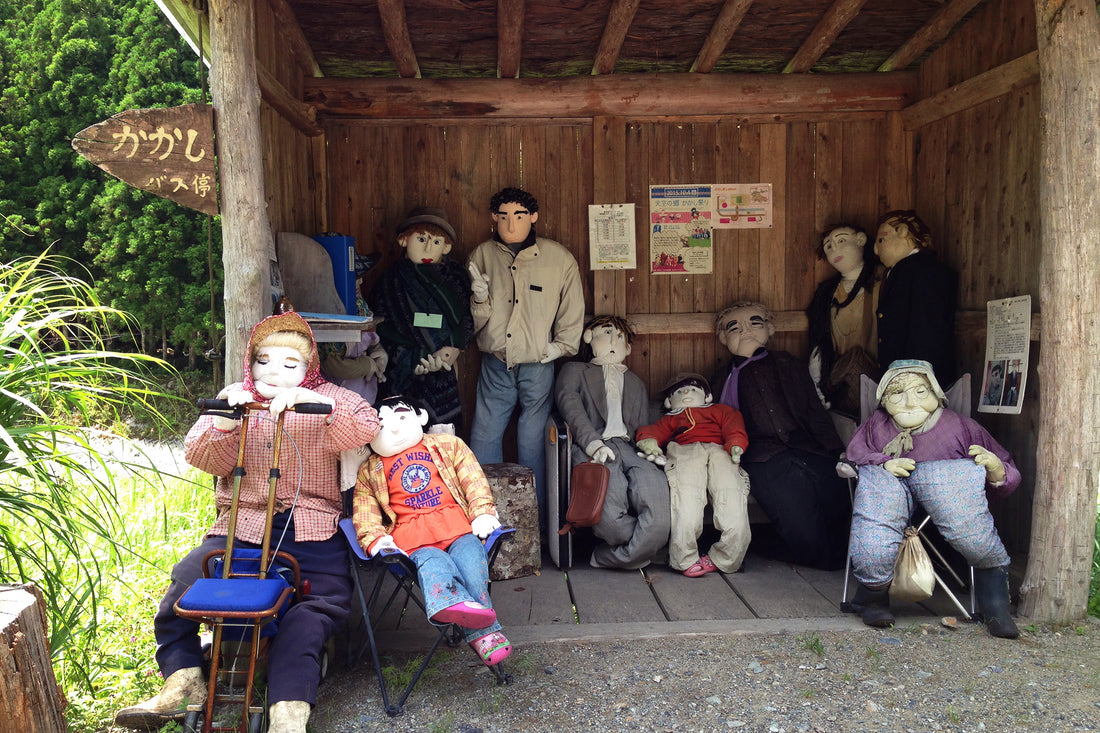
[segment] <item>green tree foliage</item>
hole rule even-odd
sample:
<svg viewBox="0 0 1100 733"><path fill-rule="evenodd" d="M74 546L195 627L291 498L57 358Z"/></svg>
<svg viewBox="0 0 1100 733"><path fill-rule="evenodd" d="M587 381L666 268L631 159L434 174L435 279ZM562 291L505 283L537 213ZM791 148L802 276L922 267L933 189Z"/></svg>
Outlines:
<svg viewBox="0 0 1100 733"><path fill-rule="evenodd" d="M113 308L133 314L140 325L138 349L150 350L200 351L210 345L222 315L211 311L209 261L217 264L212 291L221 294L219 227L213 226L209 253L206 216L126 185L80 157L71 149L71 138L82 129L127 109L173 106L201 101L199 61L150 0L0 0L0 210L4 260L50 250L86 264L100 297Z"/></svg>

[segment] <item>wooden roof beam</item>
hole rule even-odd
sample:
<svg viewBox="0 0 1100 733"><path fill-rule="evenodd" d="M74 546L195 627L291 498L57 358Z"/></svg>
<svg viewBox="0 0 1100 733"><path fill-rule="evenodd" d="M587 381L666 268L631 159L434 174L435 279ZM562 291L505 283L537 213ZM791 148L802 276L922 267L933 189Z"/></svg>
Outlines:
<svg viewBox="0 0 1100 733"><path fill-rule="evenodd" d="M691 68L690 72L708 73L712 70L723 53L730 40L742 21L753 0L726 0L711 30Z"/></svg>
<svg viewBox="0 0 1100 733"><path fill-rule="evenodd" d="M305 78L303 101L316 107L316 113L370 120L462 118L493 119L522 118L583 118L603 115L637 117L765 114L773 116L803 112L825 113L898 111L913 103L918 98L915 72L872 73L831 75L725 74L635 74L529 79L428 79L415 81L384 79Z"/></svg>
<svg viewBox="0 0 1100 733"><path fill-rule="evenodd" d="M839 34L860 11L867 0L836 0L823 16L813 31L784 69L782 73L801 73L809 71L836 39Z"/></svg>
<svg viewBox="0 0 1100 733"><path fill-rule="evenodd" d="M878 67L878 71L885 72L903 69L933 45L945 39L959 21L982 0L950 0L939 9L930 20Z"/></svg>
<svg viewBox="0 0 1100 733"><path fill-rule="evenodd" d="M612 73L620 54L627 33L638 8L640 0L614 0L607 19L591 72L594 76Z"/></svg>
<svg viewBox="0 0 1100 733"><path fill-rule="evenodd" d="M323 75L293 11L289 6L287 0L269 0L279 30L288 41L291 46L294 56L298 58L301 64L309 69L312 76L319 77Z"/></svg>
<svg viewBox="0 0 1100 733"><path fill-rule="evenodd" d="M377 4L384 36L385 42L395 63L399 76L403 78L420 78L421 75L415 53L413 49L407 25L404 0L378 0Z"/></svg>
<svg viewBox="0 0 1100 733"><path fill-rule="evenodd" d="M525 13L525 0L497 0L498 55L497 78L518 78L519 74Z"/></svg>

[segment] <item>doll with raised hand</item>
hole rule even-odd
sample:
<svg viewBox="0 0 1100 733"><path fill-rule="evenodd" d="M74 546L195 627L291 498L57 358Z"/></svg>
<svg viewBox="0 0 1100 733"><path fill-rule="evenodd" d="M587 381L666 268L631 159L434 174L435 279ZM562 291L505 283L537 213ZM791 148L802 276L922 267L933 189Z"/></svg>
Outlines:
<svg viewBox="0 0 1100 733"><path fill-rule="evenodd" d="M474 455L461 439L451 434L424 434L430 415L419 403L402 397L384 398L378 409L381 428L370 444L373 454L361 465L355 491L353 520L361 547L373 557L386 552L406 553L416 566L429 621L437 625L456 623L485 664L492 666L506 659L512 648L502 631L490 601L487 557L482 541L500 526L489 483Z"/></svg>
<svg viewBox="0 0 1100 733"><path fill-rule="evenodd" d="M658 463L663 458L671 499L671 535L669 547L669 565L689 577L698 577L717 570L727 573L735 572L740 568L751 538L747 509L749 479L738 463L749 442L740 413L727 405L715 404L708 382L697 373L676 376L664 390L666 414L653 424L639 428L636 435L639 453ZM706 554L699 555L698 542L703 526L703 513L708 501L712 507L714 526L722 533Z"/></svg>
<svg viewBox="0 0 1100 733"><path fill-rule="evenodd" d="M895 623L889 608L889 588L893 579L894 565L910 515L918 503L925 509L944 538L973 566L977 606L992 636L1016 638L1019 632L1010 614L1007 565L1011 561L996 529L988 505L988 496L1006 497L1020 484L1021 476L1008 452L977 422L945 407L946 399L930 363L922 360L900 360L892 362L880 381L876 397L881 407L857 429L847 449L847 459L859 468L850 539L853 572L860 584L854 602L867 626L886 627Z"/></svg>

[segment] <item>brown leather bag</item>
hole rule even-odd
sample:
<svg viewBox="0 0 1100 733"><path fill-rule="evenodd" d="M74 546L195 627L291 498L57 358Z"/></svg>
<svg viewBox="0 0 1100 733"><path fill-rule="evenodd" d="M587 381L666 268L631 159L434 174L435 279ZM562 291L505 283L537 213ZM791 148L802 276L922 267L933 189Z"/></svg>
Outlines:
<svg viewBox="0 0 1100 733"><path fill-rule="evenodd" d="M588 461L577 465L572 469L569 502L565 516L566 522L558 532L559 536L571 532L577 527L589 527L599 523L608 487L610 472L607 466L601 463Z"/></svg>

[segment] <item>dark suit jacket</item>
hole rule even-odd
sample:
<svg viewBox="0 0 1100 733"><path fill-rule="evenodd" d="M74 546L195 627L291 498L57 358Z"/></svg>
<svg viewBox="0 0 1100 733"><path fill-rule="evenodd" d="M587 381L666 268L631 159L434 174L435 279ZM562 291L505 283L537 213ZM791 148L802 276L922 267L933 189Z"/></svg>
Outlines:
<svg viewBox="0 0 1100 733"><path fill-rule="evenodd" d="M889 270L880 287L877 315L878 321L878 358L883 371L896 359L921 359L931 362L938 380L946 388L954 381L956 374L954 340L954 326L957 303L957 274L937 260L931 252L923 250L902 259Z"/></svg>
<svg viewBox="0 0 1100 733"><path fill-rule="evenodd" d="M602 433L606 425L607 407L602 366L589 362L568 362L561 369L556 379L554 390L557 409L572 431L574 444L584 450L592 441L602 439ZM653 416L644 382L635 374L628 369L624 374L622 417L629 434L629 440L633 441L637 428L653 423Z"/></svg>

